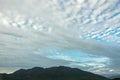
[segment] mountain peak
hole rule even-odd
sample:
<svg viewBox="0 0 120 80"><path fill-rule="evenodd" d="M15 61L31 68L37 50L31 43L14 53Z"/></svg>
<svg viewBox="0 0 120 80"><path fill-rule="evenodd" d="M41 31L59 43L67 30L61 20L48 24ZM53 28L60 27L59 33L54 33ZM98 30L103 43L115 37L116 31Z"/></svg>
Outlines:
<svg viewBox="0 0 120 80"><path fill-rule="evenodd" d="M31 69L28 69L24 70L26 69L21 69L13 73L14 74L3 75L3 80L110 80L106 78L92 73L80 70L81 69L67 67L65 66L59 66L59 67L43 68L39 67L35 67Z"/></svg>

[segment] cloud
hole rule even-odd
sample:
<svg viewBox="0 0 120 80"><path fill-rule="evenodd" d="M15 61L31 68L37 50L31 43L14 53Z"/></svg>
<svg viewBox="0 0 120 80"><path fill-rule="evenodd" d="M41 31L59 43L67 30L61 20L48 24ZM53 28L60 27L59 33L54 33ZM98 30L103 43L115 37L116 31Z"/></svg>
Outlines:
<svg viewBox="0 0 120 80"><path fill-rule="evenodd" d="M119 56L120 48L120 41L119 30L120 32L119 21L120 16L119 13L119 0L114 1L114 2L110 0L102 0L97 2L96 0L89 1L85 2L85 0L81 1L77 0L76 1L70 0L69 1L63 0L50 0L52 1L46 0L30 0L22 0L18 1L14 0L11 1L7 0L0 0L0 38L0 62L1 60L0 67L1 69L5 68L10 72L15 66L15 69L22 68L27 68L35 66L41 66L45 67L61 65L67 65L73 67L77 67L97 73L112 72L114 71L119 72L119 68L120 64L119 60L120 54Z"/></svg>

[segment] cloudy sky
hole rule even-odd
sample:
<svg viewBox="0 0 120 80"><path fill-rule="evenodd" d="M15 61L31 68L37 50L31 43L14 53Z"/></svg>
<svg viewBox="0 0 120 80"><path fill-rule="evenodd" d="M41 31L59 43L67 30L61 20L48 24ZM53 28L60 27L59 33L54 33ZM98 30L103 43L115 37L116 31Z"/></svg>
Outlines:
<svg viewBox="0 0 120 80"><path fill-rule="evenodd" d="M37 66L43 67L60 66L60 65L74 67L99 74L120 74L120 0L0 0L0 73L4 72L9 73L21 68L29 68Z"/></svg>

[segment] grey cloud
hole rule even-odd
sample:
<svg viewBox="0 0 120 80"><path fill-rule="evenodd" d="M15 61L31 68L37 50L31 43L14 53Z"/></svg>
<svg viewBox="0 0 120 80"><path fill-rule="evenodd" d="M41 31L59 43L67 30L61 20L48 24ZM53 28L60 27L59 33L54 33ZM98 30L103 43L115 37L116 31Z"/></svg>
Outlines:
<svg viewBox="0 0 120 80"><path fill-rule="evenodd" d="M116 25L117 26L119 26L118 19L119 19L119 15L114 17L110 19L109 16L114 16L114 12L116 14L119 9L120 8L114 6L115 10L111 11L109 11L109 7L112 6L117 3L117 1L115 2L106 0L102 0L98 2L94 1L94 0L86 2L82 2L75 0L78 2L74 2L71 0L65 3L63 0L64 5L65 6L63 6L59 4L59 0L52 0L51 2L48 0L11 0L13 1L7 0L0 0L0 14L1 12L0 19L0 45L0 61L3 61L0 63L0 67L20 67L22 68L36 66L43 66L48 67L46 66L63 65L70 65L75 62L71 62L63 60L52 59L45 57L47 56L42 57L41 55L35 54L35 51L40 50L40 52L45 51L49 49L55 49L60 51L71 50L77 50L81 52L102 57L106 57L110 59L110 64L105 66L109 66L109 68L113 69L117 68L119 69L120 64L119 60L120 54L119 55L120 50L119 41L120 40L118 36L114 36L110 34L114 31L116 31ZM100 41L96 41L95 39L100 39ZM104 41L108 42L109 44L105 43ZM91 10L87 11L90 7ZM91 68L90 65L89 68ZM72 13L70 12L73 11Z"/></svg>
<svg viewBox="0 0 120 80"><path fill-rule="evenodd" d="M13 49L9 50L5 51L7 52L3 51L5 52L0 51L1 55L0 53L0 62L1 60L0 65L1 68L5 68L9 71L8 69L11 69L12 67L16 69L25 68L29 68L37 66L44 67L56 66L70 64L70 62L69 61L61 60L55 60L40 56L41 55L34 54L29 51L21 51L19 50L17 51Z"/></svg>

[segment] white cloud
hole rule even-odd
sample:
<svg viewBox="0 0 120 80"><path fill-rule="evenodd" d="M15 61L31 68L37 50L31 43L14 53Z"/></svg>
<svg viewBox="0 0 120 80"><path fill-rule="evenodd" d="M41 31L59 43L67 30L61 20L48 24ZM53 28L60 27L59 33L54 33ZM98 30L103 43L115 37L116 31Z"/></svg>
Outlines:
<svg viewBox="0 0 120 80"><path fill-rule="evenodd" d="M0 61L2 61L0 64L0 68L7 67L5 68L15 67L22 68L36 66L45 66L45 67L57 65L64 65L84 67L89 67L92 72L92 68L92 67L96 67L93 71L94 72L100 72L99 68L101 68L101 71L106 69L107 68L108 68L107 72L113 72L110 70L118 71L119 73L119 68L120 64L119 59L120 45L119 47L120 42L119 29L120 24L119 23L119 10L118 6L116 6L119 1L119 0L114 1L110 0L102 0L98 2L94 1L94 0L86 2L84 0L75 2L72 0L67 1L69 2L62 0L50 0L52 1L46 0L17 0L19 1L13 0L12 1L6 0L0 0ZM74 51L78 51L82 53L89 54L90 58L92 58L90 65L86 60L86 55L82 56L84 57L83 62L79 61L79 57L77 60L72 58L71 55L62 54L64 53L54 54L59 52L56 51L70 51L70 50ZM75 59L77 57L77 53L75 53L74 55ZM46 50L47 54L44 53ZM119 31L117 33L116 30L118 30ZM111 35L112 32L116 32L112 34ZM98 59L103 59L103 62L102 60ZM118 68L118 70L116 69L114 68ZM118 35L116 36L113 35ZM40 54L45 54L43 55ZM76 64L74 65L71 64Z"/></svg>

